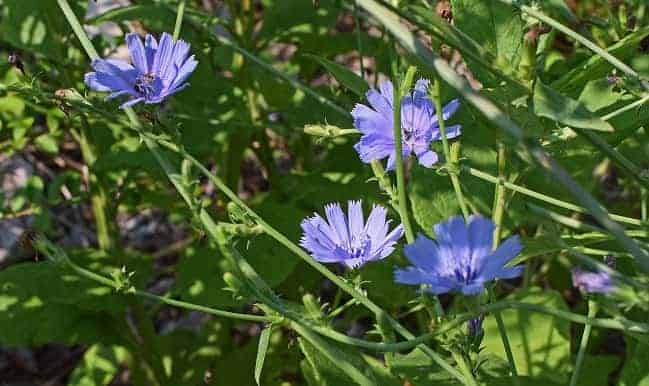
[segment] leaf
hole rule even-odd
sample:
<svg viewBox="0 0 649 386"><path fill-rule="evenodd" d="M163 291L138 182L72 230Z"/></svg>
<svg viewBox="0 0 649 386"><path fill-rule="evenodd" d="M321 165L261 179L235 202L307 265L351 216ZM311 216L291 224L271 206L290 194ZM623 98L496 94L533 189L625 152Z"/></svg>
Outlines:
<svg viewBox="0 0 649 386"><path fill-rule="evenodd" d="M468 0L451 0L454 25L471 37L501 60L511 64L514 68L518 65L522 43L524 23L519 14L513 6L507 5L497 0L486 0L482 1Z"/></svg>
<svg viewBox="0 0 649 386"><path fill-rule="evenodd" d="M562 95L537 80L534 91L534 111L537 115L542 116L572 127L609 132L614 131L614 128L607 122L603 120L598 116L584 107L581 103L570 98Z"/></svg>
<svg viewBox="0 0 649 386"><path fill-rule="evenodd" d="M314 60L321 64L324 67L343 85L361 97L363 97L368 89L369 88L367 83L364 79L345 67L320 56L309 54L303 55Z"/></svg>
<svg viewBox="0 0 649 386"><path fill-rule="evenodd" d="M260 335L256 359L255 360L255 368L254 375L257 385L260 385L260 378L268 348L271 334L272 330L272 325L268 325L267 327L263 329Z"/></svg>
<svg viewBox="0 0 649 386"><path fill-rule="evenodd" d="M410 382L414 385L425 385L432 384L441 386L454 385L456 384L455 380L449 373L442 369L425 353L420 348L416 348L407 354L395 354L390 366L393 373L401 378Z"/></svg>
<svg viewBox="0 0 649 386"><path fill-rule="evenodd" d="M570 323L552 316L521 310L508 309L501 313L511 346L518 373L536 378L545 378L560 384L566 384L571 366L570 337ZM510 295L507 299L541 305L545 307L554 309L567 310L567 306L558 292L535 288ZM484 321L485 337L483 344L486 352L500 357L505 360L506 356L498 328L494 316L488 316Z"/></svg>
<svg viewBox="0 0 649 386"><path fill-rule="evenodd" d="M649 354L649 344L637 342L630 344L630 340L627 340L627 355L625 363L621 373L619 385L622 386L649 386L649 368L647 365L647 357Z"/></svg>
<svg viewBox="0 0 649 386"><path fill-rule="evenodd" d="M68 382L68 386L101 386L108 385L120 371L120 366L127 358L128 354L126 350L119 346L107 346L95 344L86 351L81 361L73 371Z"/></svg>
<svg viewBox="0 0 649 386"><path fill-rule="evenodd" d="M12 266L0 272L0 327L2 344L9 346L28 345L38 345L54 341L69 344L85 343L90 344L98 342L112 344L118 342L118 321L123 319L128 299L115 293L113 289L81 277L66 269L48 262L39 263L23 263ZM117 269L103 253L86 253L72 257L78 264L105 275ZM143 287L148 277L147 260L140 255L133 254L125 257L128 268L137 272L134 279L137 286Z"/></svg>
<svg viewBox="0 0 649 386"><path fill-rule="evenodd" d="M35 138L35 143L37 147L46 152L51 154L55 154L59 151L57 142L55 138L49 134L44 134Z"/></svg>
<svg viewBox="0 0 649 386"><path fill-rule="evenodd" d="M60 17L60 11L55 1L27 0L4 0L0 12L0 39L14 46L53 58L63 59L66 52L65 47L61 39L70 30L64 18ZM73 6L80 15L82 9L79 5L83 3L75 1Z"/></svg>

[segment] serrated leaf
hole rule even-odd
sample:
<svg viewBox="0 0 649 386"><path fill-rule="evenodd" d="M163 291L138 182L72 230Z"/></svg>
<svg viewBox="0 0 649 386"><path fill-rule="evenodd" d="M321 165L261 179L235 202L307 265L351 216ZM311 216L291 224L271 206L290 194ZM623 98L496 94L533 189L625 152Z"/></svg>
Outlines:
<svg viewBox="0 0 649 386"><path fill-rule="evenodd" d="M254 375L257 385L260 385L260 380L265 358L267 354L269 343L272 330L272 325L268 325L267 327L263 329L260 335L256 359L255 360L255 366Z"/></svg>
<svg viewBox="0 0 649 386"><path fill-rule="evenodd" d="M309 54L303 55L314 60L321 64L324 67L343 85L350 90L360 96L363 97L369 87L367 83L364 79L342 65L316 55Z"/></svg>
<svg viewBox="0 0 649 386"><path fill-rule="evenodd" d="M594 113L590 111L579 102L571 98L562 95L539 81L537 80L534 91L534 112L538 115L548 118L565 125L572 127L609 132L615 131L613 127Z"/></svg>

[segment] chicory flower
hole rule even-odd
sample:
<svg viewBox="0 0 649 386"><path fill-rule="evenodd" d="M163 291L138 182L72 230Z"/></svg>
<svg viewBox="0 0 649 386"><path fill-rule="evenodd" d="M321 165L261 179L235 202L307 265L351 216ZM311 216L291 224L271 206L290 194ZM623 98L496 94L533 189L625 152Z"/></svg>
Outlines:
<svg viewBox="0 0 649 386"><path fill-rule="evenodd" d="M572 281L574 286L583 292L588 293L608 293L612 292L614 288L614 284L612 279L608 273L603 271L587 271L580 268L574 268L572 271Z"/></svg>
<svg viewBox="0 0 649 386"><path fill-rule="evenodd" d="M368 163L388 157L387 170L394 169L396 162L396 151L393 127L394 118L393 103L393 85L389 80L380 84L379 91L372 89L365 94L371 107L361 104L357 104L351 113L354 119L354 125L362 134L360 141L356 144L355 148L363 162ZM403 97L401 101L401 133L403 158L407 159L410 154L415 153L421 166L430 167L438 161L438 155L429 148L432 141L441 140L441 134L439 130L439 124L433 101L428 96L429 80L421 79L416 82L414 90ZM459 99L454 99L443 108L442 116L445 121L459 108ZM460 135L461 125L453 125L446 127L446 138L453 138Z"/></svg>
<svg viewBox="0 0 649 386"><path fill-rule="evenodd" d="M469 296L483 292L486 283L496 279L509 279L522 275L522 266L506 267L505 265L520 253L522 246L518 236L513 236L504 241L496 250L492 250L492 243L494 224L490 219L480 216L470 216L468 225L461 216L455 216L444 222L435 225L434 230L438 240L434 241L420 234L415 242L404 247L404 253L413 266L395 271L395 281L404 284L425 285L427 291L436 294L451 292L459 292Z"/></svg>
<svg viewBox="0 0 649 386"><path fill-rule="evenodd" d="M302 221L303 236L300 244L311 253L315 260L326 263L341 263L350 268L356 268L368 262L382 259L388 256L393 252L395 243L403 236L403 228L400 224L388 233L390 220L386 220L387 210L381 206L375 205L372 209L366 223L364 220L361 201L349 201L347 217L344 213L339 203L332 203L325 206L326 220L316 213Z"/></svg>
<svg viewBox="0 0 649 386"><path fill-rule="evenodd" d="M85 74L85 82L88 87L101 92L111 92L106 99L111 99L126 95L132 97L119 107L124 108L129 107L141 102L148 104L156 104L161 102L167 97L182 90L189 85L186 81L198 64L193 55L189 56L190 52L190 45L182 40L173 41L172 37L167 33L163 33L159 43L152 35L147 35L144 44L137 34L131 33L126 35L126 40L130 54L132 64L116 59L97 59L92 62L92 66L95 71Z"/></svg>

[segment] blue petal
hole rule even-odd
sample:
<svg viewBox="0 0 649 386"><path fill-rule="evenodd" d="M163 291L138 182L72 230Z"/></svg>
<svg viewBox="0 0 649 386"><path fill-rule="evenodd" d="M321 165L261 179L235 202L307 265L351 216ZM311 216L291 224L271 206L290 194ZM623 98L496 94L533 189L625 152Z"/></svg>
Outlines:
<svg viewBox="0 0 649 386"><path fill-rule="evenodd" d="M416 267L432 274L441 275L445 273L445 262L440 258L437 244L427 237L419 233L416 239L413 243L404 246L404 253L408 260Z"/></svg>
<svg viewBox="0 0 649 386"><path fill-rule="evenodd" d="M153 74L154 70L154 58L158 48L158 43L156 39L151 35L147 33L145 40L145 52L147 63L147 71Z"/></svg>
<svg viewBox="0 0 649 386"><path fill-rule="evenodd" d="M378 132L380 134L387 137L392 137L392 119L387 119L382 115L368 107L362 104L356 104L351 114L354 119L354 127L366 134Z"/></svg>
<svg viewBox="0 0 649 386"><path fill-rule="evenodd" d="M362 136L359 142L354 147L363 162L368 163L375 160L379 160L389 156L390 154L394 152L394 143L392 139L376 134L368 134Z"/></svg>
<svg viewBox="0 0 649 386"><path fill-rule="evenodd" d="M133 65L140 73L145 74L149 73L149 67L145 50L144 46L139 36L135 33L130 33L126 35L126 41Z"/></svg>
<svg viewBox="0 0 649 386"><path fill-rule="evenodd" d="M379 84L379 88L380 92L383 96L388 102L390 106L394 105L393 89L393 85L391 81L387 80Z"/></svg>
<svg viewBox="0 0 649 386"><path fill-rule="evenodd" d="M125 109L126 108L131 107L136 104L144 101L144 98L138 97L140 98L134 98L126 102L121 105L120 106L121 109Z"/></svg>
<svg viewBox="0 0 649 386"><path fill-rule="evenodd" d="M522 249L522 245L518 236L513 236L504 241L492 254L485 256L478 262L477 267L479 271L478 275L486 280L517 277L522 273L522 267L517 267L505 268L505 265L519 254Z"/></svg>
<svg viewBox="0 0 649 386"><path fill-rule="evenodd" d="M152 72L159 75L165 73L167 67L171 61L171 55L173 51L173 41L172 36L165 32L162 36L159 42L158 48L154 56Z"/></svg>
<svg viewBox="0 0 649 386"><path fill-rule="evenodd" d="M430 150L427 150L423 152L417 153L417 157L420 165L424 167L429 168L433 166L434 164L438 162L438 155L434 152Z"/></svg>
<svg viewBox="0 0 649 386"><path fill-rule="evenodd" d="M478 215L473 215L469 218L468 235L472 258L472 262L478 262L480 258L491 254L493 243L494 224L491 219Z"/></svg>
<svg viewBox="0 0 649 386"><path fill-rule="evenodd" d="M462 216L453 216L446 221L435 225L434 229L439 246L440 251L444 257L452 259L457 265L464 266L472 264L468 236L468 232L466 224Z"/></svg>
<svg viewBox="0 0 649 386"><path fill-rule="evenodd" d="M445 128L446 130L446 138L448 139L452 139L457 137L462 134L461 133L461 125L453 125ZM441 140L441 133L438 126L437 127L437 123L435 120L435 126L432 131L432 135L431 139L434 140Z"/></svg>
<svg viewBox="0 0 649 386"><path fill-rule="evenodd" d="M349 233L352 239L360 237L363 233L365 226L363 216L362 206L361 201L357 201L349 200L348 203L348 219Z"/></svg>
<svg viewBox="0 0 649 386"><path fill-rule="evenodd" d="M339 203L333 203L325 206L325 213L328 221L332 229L334 234L337 236L337 240L333 240L339 245L349 245L350 239L344 213L343 212Z"/></svg>
<svg viewBox="0 0 649 386"><path fill-rule="evenodd" d="M393 117L393 109L391 101L389 101L379 92L371 88L366 94L367 99L371 106L378 112L386 119L392 121Z"/></svg>

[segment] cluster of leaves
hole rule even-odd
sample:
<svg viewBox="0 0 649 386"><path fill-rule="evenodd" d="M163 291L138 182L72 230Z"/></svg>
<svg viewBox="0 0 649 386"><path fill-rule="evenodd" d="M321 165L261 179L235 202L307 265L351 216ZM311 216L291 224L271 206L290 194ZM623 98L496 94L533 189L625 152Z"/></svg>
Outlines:
<svg viewBox="0 0 649 386"><path fill-rule="evenodd" d="M458 384L458 379L421 347L383 355L327 340L313 331L360 330L374 342L391 342L392 328L377 318L375 336L370 334L377 312L363 308L348 292L335 287L286 246L299 240L299 221L329 202L356 199L389 205L390 176L376 176L354 151L350 109L384 76L398 74L414 63L423 77L443 77L445 101L458 96L464 101L453 121L463 126L457 175L471 211L493 216L501 180L506 207L502 234L522 234L525 248L518 261L527 265L524 281L499 285L497 297L553 310L585 313L585 304L571 287L569 274L575 252L599 259L604 254L618 257L618 270L641 289L620 303L598 299L610 317L647 321L646 274L634 253L584 200L534 157L538 148L566 169L572 179L607 208L640 248L647 248L648 108L637 100L647 100L649 10L642 0L603 5L598 1L583 1L571 8L561 0L526 5L518 1L485 0L417 1L332 0L186 1L181 37L191 43L200 65L190 79L191 86L159 108L148 106L137 110L144 132L177 148L153 153L114 103L87 91L82 81L90 62L58 5L64 1L0 0L0 50L5 57L16 53L19 61L0 67L0 149L6 156L31 153L54 171L30 179L27 185L2 204L0 218L34 215L33 230L59 240L72 228L56 219L61 208L80 207L91 213L93 246L67 248L75 264L143 290L163 277L174 277L164 297L221 309L254 310L291 320L267 327L220 318L207 318L198 330L156 331L153 321L164 311L158 305L72 273L65 265L37 262L20 263L0 270L0 345L34 346L50 342L85 345L89 348L69 379L69 385L105 385L127 366L135 385L253 384L328 385L365 384L395 385ZM521 385L568 384L581 333L563 318L526 309L507 309L501 313ZM392 268L405 262L400 252L386 260L343 275L343 281L420 335L436 328L430 299L392 281ZM595 329L579 380L580 385L600 385L607 376L625 386L649 381L649 369L642 359L649 348L644 337L628 333L620 347L609 347L613 333ZM408 171L408 205L419 232L432 233L432 225L461 212L447 168L427 169L412 164ZM119 228L118 218L156 209L188 235L171 267L159 268L156 249L134 251ZM143 0L84 20L92 28L115 22L119 28L158 33L173 30L178 2ZM480 348L469 358L478 381L496 385L512 383L496 318L487 314ZM571 27L632 69L627 73L552 25L533 16L539 13ZM221 178L226 186L245 197L255 216L214 186L183 154L189 154ZM427 50L431 48L459 69L479 91L459 87L455 73L447 72ZM124 38L97 33L90 42L103 54L117 51ZM463 339L464 327L430 342L442 354ZM89 1L75 0L70 5L78 18L83 20ZM256 231L261 219L286 238ZM451 316L464 310L451 298L443 300ZM74 160L87 169L55 166L60 158ZM521 132L514 136L498 116L500 112ZM160 168L160 153L178 174ZM219 223L214 229L206 225L206 217ZM134 276L118 276L124 266ZM475 103L477 95L494 104ZM417 38L427 45L410 45Z"/></svg>

